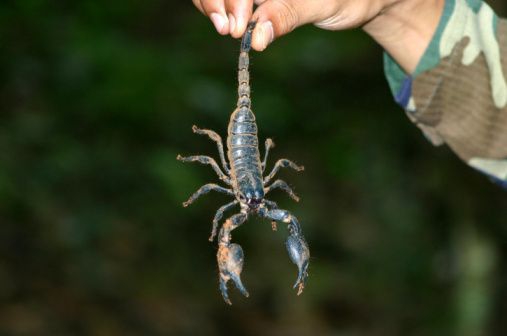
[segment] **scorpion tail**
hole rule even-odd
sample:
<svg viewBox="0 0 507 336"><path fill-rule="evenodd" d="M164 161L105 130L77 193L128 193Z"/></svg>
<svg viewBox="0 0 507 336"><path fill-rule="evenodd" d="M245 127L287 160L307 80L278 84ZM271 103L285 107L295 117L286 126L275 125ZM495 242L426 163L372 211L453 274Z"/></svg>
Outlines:
<svg viewBox="0 0 507 336"><path fill-rule="evenodd" d="M241 46L239 59L238 64L238 100L237 107L250 109L251 102L250 99L249 68L249 53L251 46L252 33L255 26L257 22L250 22L245 33L244 34L241 42Z"/></svg>
<svg viewBox="0 0 507 336"><path fill-rule="evenodd" d="M246 31L243 36L242 38L240 51L243 52L249 52L249 51L251 47L251 43L252 33L256 25L256 21L253 21L248 24Z"/></svg>

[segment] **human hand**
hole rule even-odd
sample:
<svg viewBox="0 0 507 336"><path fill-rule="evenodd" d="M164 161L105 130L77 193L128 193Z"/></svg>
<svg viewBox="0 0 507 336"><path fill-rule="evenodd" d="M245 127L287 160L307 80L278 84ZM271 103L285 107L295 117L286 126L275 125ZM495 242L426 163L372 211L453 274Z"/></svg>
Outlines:
<svg viewBox="0 0 507 336"><path fill-rule="evenodd" d="M258 22L257 26L253 33L252 40L252 48L259 51L264 50L274 39L287 33L302 25L312 23L320 28L328 30L341 30L359 26L373 19L386 8L399 0L193 0L194 5L204 14L210 17L218 32L223 35L229 34L237 38L243 34L249 21L253 20ZM254 13L252 13L254 3L258 5Z"/></svg>
<svg viewBox="0 0 507 336"><path fill-rule="evenodd" d="M382 46L402 67L406 72L411 73L415 68L430 40L438 24L445 0L192 0L195 6L204 14L210 17L218 32L223 35L229 34L236 38L241 37L244 32L249 21L258 21L252 36L252 48L258 51L264 50L274 39L290 32L301 25L312 24L320 28L330 30L341 30L360 26ZM254 2L258 6L253 13Z"/></svg>

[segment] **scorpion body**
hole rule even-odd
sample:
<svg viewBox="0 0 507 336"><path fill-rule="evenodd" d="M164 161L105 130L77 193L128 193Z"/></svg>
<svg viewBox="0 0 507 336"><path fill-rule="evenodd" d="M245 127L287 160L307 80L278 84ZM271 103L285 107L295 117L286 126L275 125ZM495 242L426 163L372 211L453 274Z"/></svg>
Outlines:
<svg viewBox="0 0 507 336"><path fill-rule="evenodd" d="M246 49L245 43L242 43L239 61L238 78L238 101L236 110L231 115L228 130L227 144L228 152L228 157L231 167L231 179L233 183L233 188L236 192L237 197L245 196L245 199L254 203L259 202L264 196L262 173L259 148L258 147L257 126L255 121L255 117L251 109L248 63L249 63L248 49Z"/></svg>
<svg viewBox="0 0 507 336"><path fill-rule="evenodd" d="M296 201L300 200L284 180L271 181L280 168L289 167L299 172L305 168L297 165L288 159L279 159L272 170L267 176L263 177L266 166L269 150L275 145L269 137L265 142L265 153L262 162L260 157L257 127L254 114L251 109L249 74L249 54L252 32L255 26L255 22L251 22L248 27L242 39L238 67L238 96L237 107L231 115L228 127L227 146L227 161L226 161L221 137L214 131L192 127L194 133L206 135L216 142L223 170L218 165L214 159L208 156L193 156L183 157L178 155L177 159L184 162L198 162L211 165L219 177L229 188L210 183L203 186L190 197L183 205L188 206L200 196L213 190L234 196L234 200L218 209L213 220L212 232L209 240L213 241L217 233L218 225L223 216L224 212L239 204L240 212L226 219L218 234L218 245L217 260L219 268L219 288L226 303L231 304L228 294L227 284L230 279L244 296L249 295L240 278L244 260L243 251L239 244L231 243L231 232L246 221L251 213L272 220L273 229L276 230L276 222L282 222L288 225L289 234L286 244L290 259L298 266L298 278L293 288L298 288L298 295L302 293L308 274L309 250L296 217L286 210L279 209L276 203L265 198L266 194L275 189L281 189Z"/></svg>

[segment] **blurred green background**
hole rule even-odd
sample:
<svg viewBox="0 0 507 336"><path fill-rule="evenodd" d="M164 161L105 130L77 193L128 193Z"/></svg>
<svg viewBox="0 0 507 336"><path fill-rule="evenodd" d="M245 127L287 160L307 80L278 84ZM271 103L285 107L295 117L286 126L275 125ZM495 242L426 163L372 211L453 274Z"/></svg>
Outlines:
<svg viewBox="0 0 507 336"><path fill-rule="evenodd" d="M176 154L216 154L216 146L206 138L191 133L193 123L225 135L228 119L236 103L236 71L239 41L217 35L211 25L188 1L147 0L119 1L59 1L25 0L0 3L0 335L338 335L347 336L440 335L505 335L507 331L507 193L458 160L447 148L433 148L393 101L382 73L381 49L360 31L330 32L304 27L277 41L263 53L252 53L253 108L257 115L261 141L269 135L277 144L270 161L286 156L307 167L303 174L285 171L280 174L303 199L296 204L280 191L270 197L299 217L311 249L310 279L303 295L297 297L291 287L296 277L296 268L288 259L284 245L286 231L271 232L270 223L253 218L234 233L234 241L242 244L247 258L242 279L252 295L247 300L231 289L233 307L224 304L217 289L216 245L208 242L213 214L229 198L214 192L185 209L180 204L202 184L218 180L210 167L176 162ZM507 5L501 0L490 2L499 14L507 14Z"/></svg>

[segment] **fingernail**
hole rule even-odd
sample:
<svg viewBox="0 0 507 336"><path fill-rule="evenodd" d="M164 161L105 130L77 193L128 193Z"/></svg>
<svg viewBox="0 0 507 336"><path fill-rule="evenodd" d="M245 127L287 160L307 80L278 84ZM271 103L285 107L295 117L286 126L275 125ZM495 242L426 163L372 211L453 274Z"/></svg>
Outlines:
<svg viewBox="0 0 507 336"><path fill-rule="evenodd" d="M210 19L211 19L217 31L221 34L224 27L226 23L226 19L221 15L217 13L211 13L210 15Z"/></svg>
<svg viewBox="0 0 507 336"><path fill-rule="evenodd" d="M274 39L274 30L271 21L265 21L261 26L262 37L263 43L263 49L265 49Z"/></svg>
<svg viewBox="0 0 507 336"><path fill-rule="evenodd" d="M236 26L238 30L244 29L246 25L246 20L243 16L239 15L240 16L235 17L235 26Z"/></svg>
<svg viewBox="0 0 507 336"><path fill-rule="evenodd" d="M235 31L236 25L236 20L233 14L228 14L229 22L229 31L231 34Z"/></svg>

